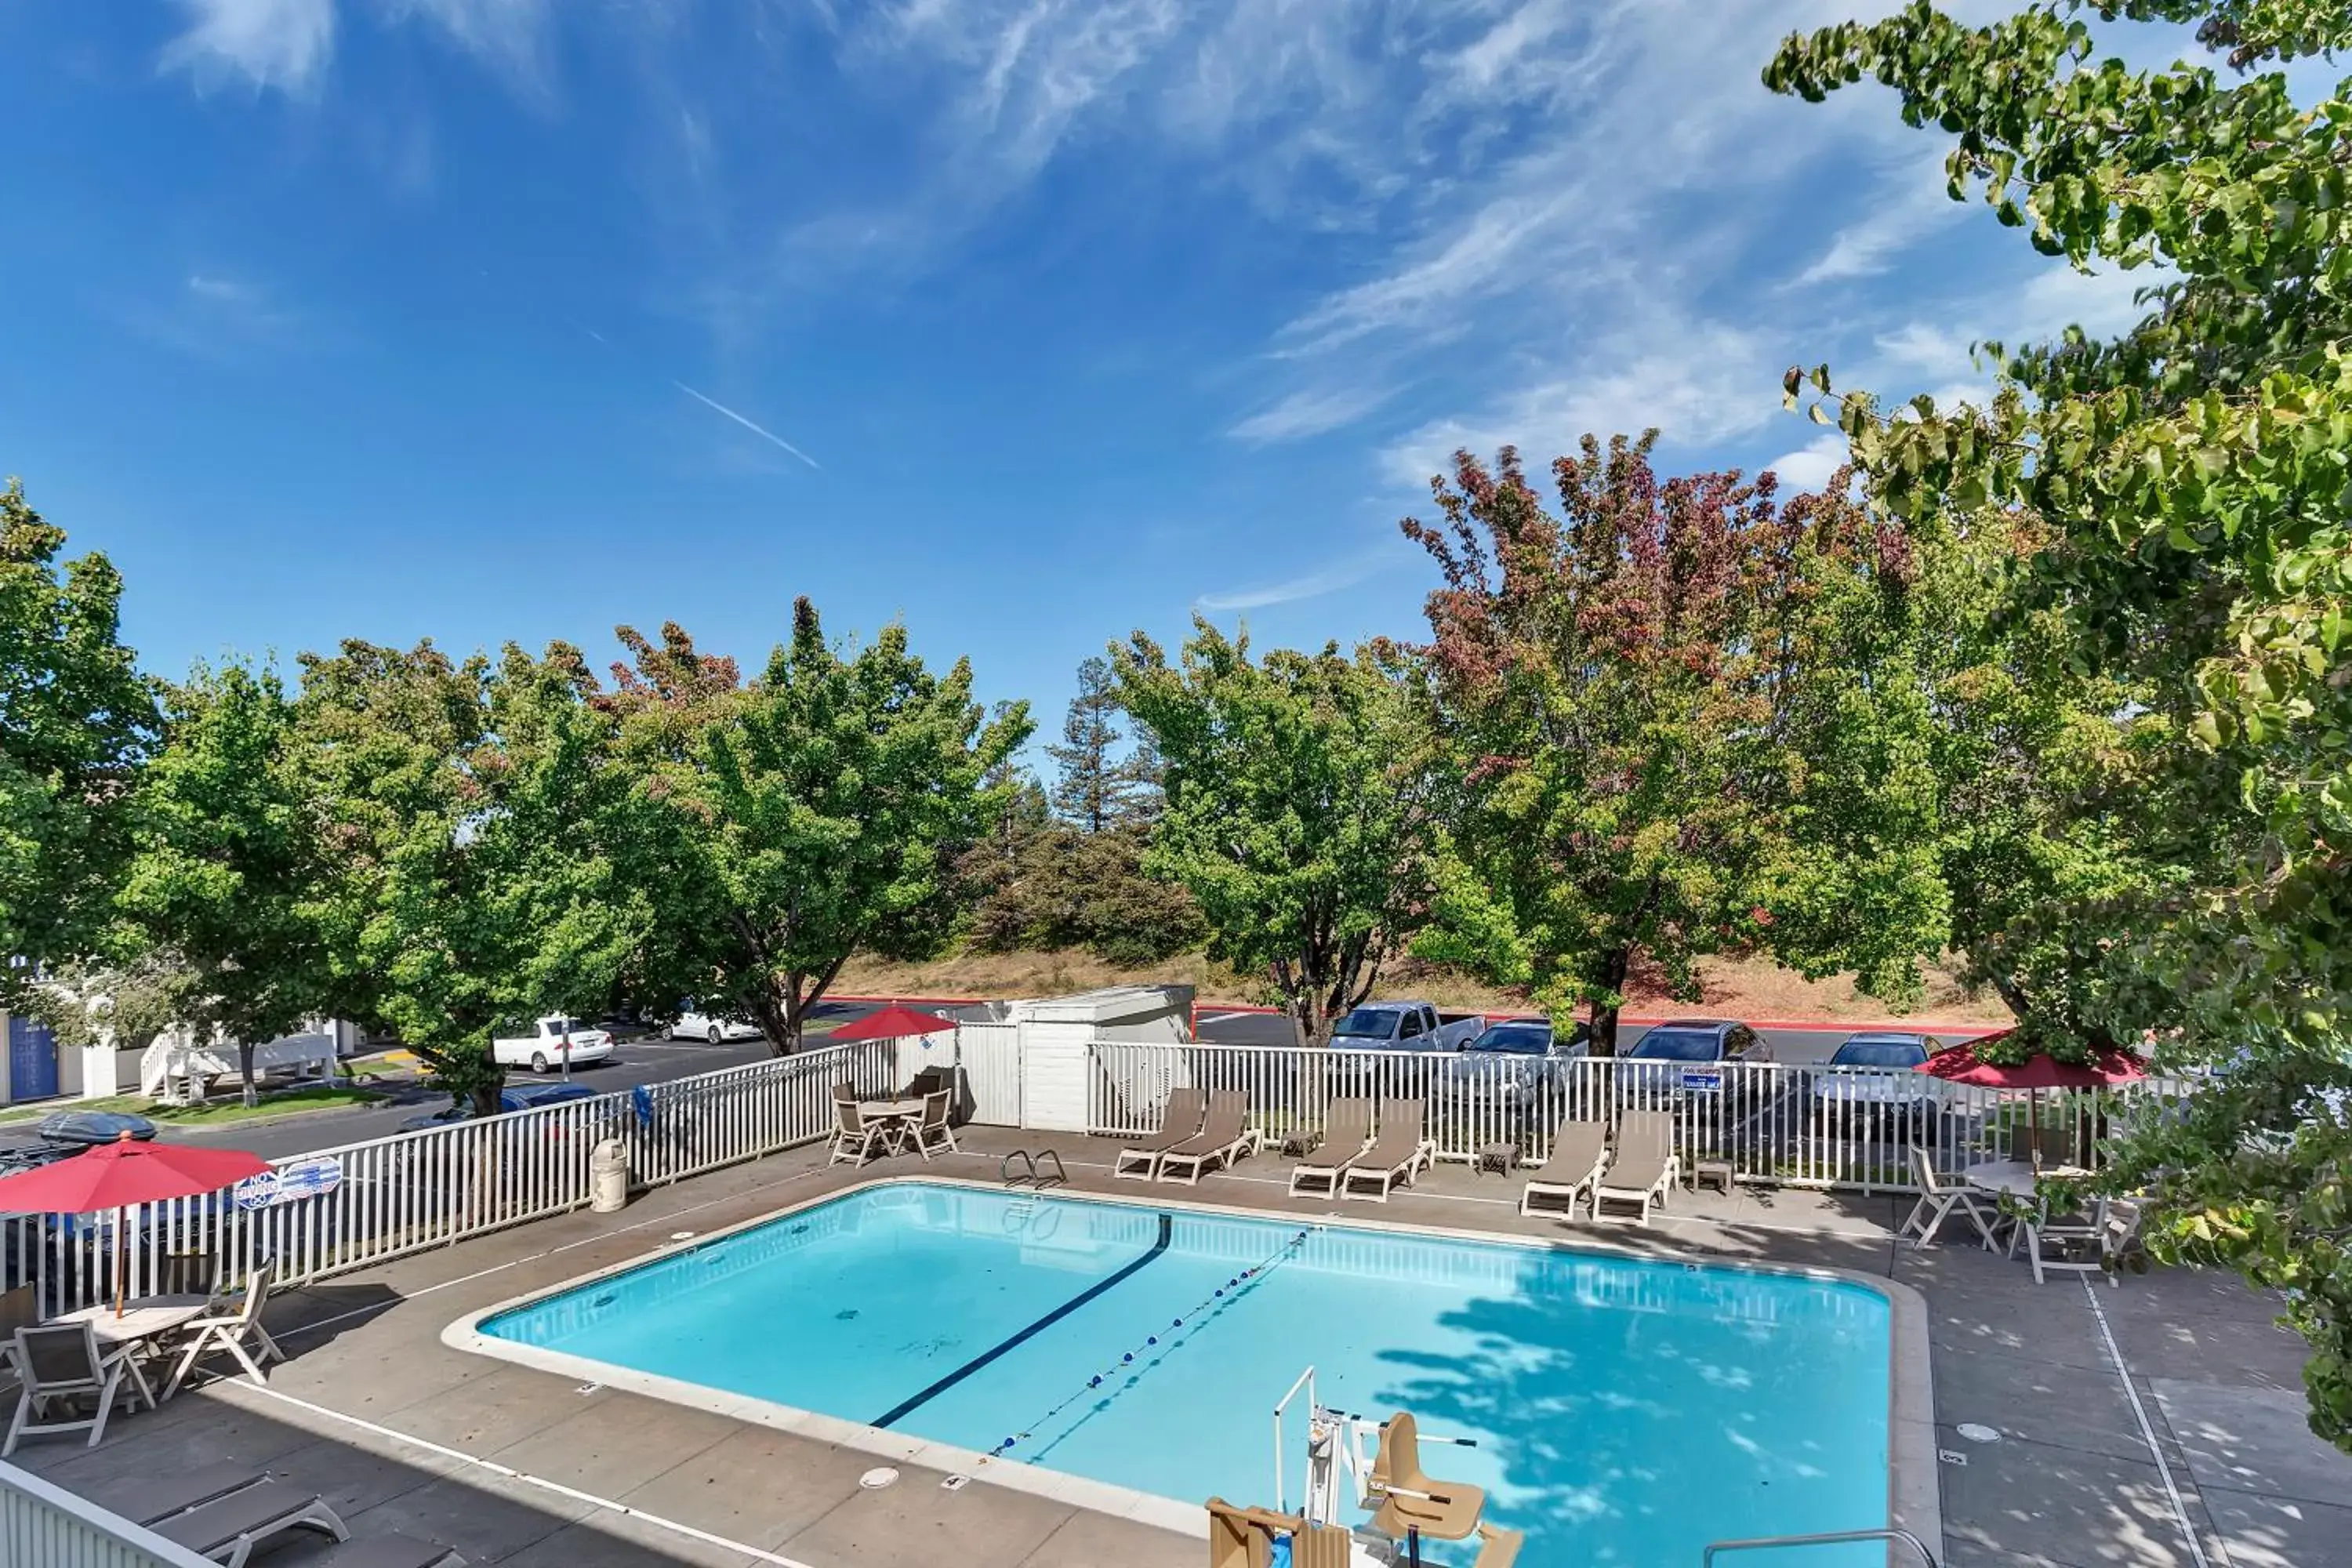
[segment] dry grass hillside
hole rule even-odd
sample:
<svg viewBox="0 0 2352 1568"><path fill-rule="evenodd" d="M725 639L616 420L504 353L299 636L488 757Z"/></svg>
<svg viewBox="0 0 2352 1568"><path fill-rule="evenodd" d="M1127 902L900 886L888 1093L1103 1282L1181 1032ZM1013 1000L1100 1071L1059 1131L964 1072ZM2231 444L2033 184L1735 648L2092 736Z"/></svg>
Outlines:
<svg viewBox="0 0 2352 1568"><path fill-rule="evenodd" d="M1265 984L1192 952L1141 968L1119 966L1075 952L959 954L921 964L891 963L861 956L846 966L834 987L836 994L858 995L1005 998L1048 995L1121 984L1191 984L1202 1002L1261 1004L1273 1000ZM1814 981L1762 959L1710 959L1699 964L1704 995L1695 1002L1673 999L1653 978L1636 974L1629 1011L1639 1014L1701 1011L1747 1018L1864 1022L1894 1016L1886 1003L1859 994L1845 977ZM1510 1012L1526 1006L1524 994L1486 985L1453 971L1408 961L1393 965L1380 989L1386 994L1420 995L1444 1006ZM1930 969L1925 1000L1910 1016L1939 1022L2007 1023L2008 1014L1994 996L1969 996L1943 969Z"/></svg>

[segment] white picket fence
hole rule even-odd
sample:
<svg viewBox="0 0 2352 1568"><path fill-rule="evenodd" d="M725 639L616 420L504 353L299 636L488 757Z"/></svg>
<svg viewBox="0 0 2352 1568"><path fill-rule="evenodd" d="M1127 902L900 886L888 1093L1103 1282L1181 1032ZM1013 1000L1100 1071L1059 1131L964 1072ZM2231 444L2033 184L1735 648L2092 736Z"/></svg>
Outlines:
<svg viewBox="0 0 2352 1568"><path fill-rule="evenodd" d="M1630 1109L1667 1112L1685 1170L1698 1158L1727 1161L1738 1180L1880 1191L1914 1189L1913 1149L1924 1149L1940 1171L2021 1152L2029 1105L2023 1097L1940 1082L1906 1070L1761 1063L1691 1064L1613 1058L1552 1060L1481 1053L1304 1050L1294 1047L1097 1042L1091 1050L1087 1130L1118 1136L1157 1131L1169 1090L1180 1086L1242 1091L1248 1099L1250 1123L1275 1142L1296 1133L1319 1139L1332 1101L1351 1097L1420 1100L1440 1160L1470 1161L1483 1148L1513 1143L1531 1165L1547 1157L1554 1130L1564 1121L1610 1121ZM2101 1120L2167 1089L2136 1085L2124 1095L2047 1091L2038 1102L2042 1136L2059 1150L2095 1160ZM2053 1164L2067 1156L2044 1147Z"/></svg>
<svg viewBox="0 0 2352 1568"><path fill-rule="evenodd" d="M1913 1187L1912 1151L1924 1149L1939 1171L2017 1153L2027 1109L2021 1098L1932 1081L1908 1072L1780 1064L1726 1065L1113 1041L1030 1056L1014 1024L966 1023L954 1045L971 1121L1018 1127L1028 1077L1082 1072L1086 1131L1127 1137L1158 1130L1171 1089L1238 1089L1248 1097L1250 1122L1271 1139L1321 1134L1332 1101L1349 1097L1420 1100L1441 1159L1466 1161L1486 1147L1514 1143L1529 1163L1541 1162L1562 1120L1609 1121L1629 1109L1667 1111L1686 1168L1699 1158L1727 1161L1738 1180L1881 1191ZM606 1095L324 1150L279 1163L281 1173L331 1160L341 1173L333 1187L248 1211L225 1194L142 1205L111 1215L0 1217L0 1291L28 1284L44 1316L107 1300L118 1287L131 1296L203 1288L270 1259L281 1283L304 1283L585 1205L590 1196L590 1152L606 1137L623 1142L637 1184L661 1184L823 1140L833 1127L832 1085L847 1080L865 1097L889 1095L940 1052L918 1041L836 1046ZM2039 1101L2046 1159L2093 1158L2105 1118L2165 1103L2177 1089L2140 1084L2126 1094L2048 1093Z"/></svg>
<svg viewBox="0 0 2352 1568"><path fill-rule="evenodd" d="M0 1568L210 1568L206 1559L11 1464L0 1463Z"/></svg>
<svg viewBox="0 0 2352 1568"><path fill-rule="evenodd" d="M21 1215L0 1221L0 1290L29 1283L45 1315L108 1300L119 1287L129 1296L204 1288L215 1279L242 1273L268 1258L282 1284L310 1281L586 1205L591 1151L606 1137L623 1142L637 1184L663 1183L821 1140L833 1127L832 1084L846 1079L866 1095L884 1096L907 1083L898 1042L883 1041L824 1048L646 1087L307 1153L278 1163L280 1171L332 1159L341 1173L332 1190L247 1211L225 1194L133 1206L120 1212L123 1245L115 1246L116 1215Z"/></svg>

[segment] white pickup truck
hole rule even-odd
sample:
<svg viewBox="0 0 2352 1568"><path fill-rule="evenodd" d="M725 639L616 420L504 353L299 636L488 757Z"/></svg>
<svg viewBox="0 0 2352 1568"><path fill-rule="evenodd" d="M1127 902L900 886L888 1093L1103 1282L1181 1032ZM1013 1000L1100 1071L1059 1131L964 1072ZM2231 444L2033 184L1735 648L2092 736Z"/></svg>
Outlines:
<svg viewBox="0 0 2352 1568"><path fill-rule="evenodd" d="M609 1058L614 1048L611 1034L564 1015L549 1015L528 1024L519 1020L503 1025L493 1037L493 1058L500 1066L527 1066L535 1073L547 1073L568 1060L573 1067Z"/></svg>
<svg viewBox="0 0 2352 1568"><path fill-rule="evenodd" d="M1329 1046L1335 1049L1383 1049L1433 1052L1458 1052L1486 1027L1486 1020L1482 1014L1442 1014L1430 1003L1415 1000L1370 1002L1355 1008L1334 1027Z"/></svg>

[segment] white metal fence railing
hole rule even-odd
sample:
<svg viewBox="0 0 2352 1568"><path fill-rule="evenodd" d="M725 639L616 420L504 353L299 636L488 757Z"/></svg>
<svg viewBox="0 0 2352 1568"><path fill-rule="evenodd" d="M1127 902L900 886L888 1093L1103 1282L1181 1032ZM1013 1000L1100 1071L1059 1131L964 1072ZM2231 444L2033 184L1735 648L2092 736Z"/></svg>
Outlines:
<svg viewBox="0 0 2352 1568"><path fill-rule="evenodd" d="M281 1283L308 1281L583 1205L590 1199L589 1158L597 1142L617 1137L627 1151L635 1183L656 1184L823 1139L833 1126L832 1084L845 1079L874 1096L902 1087L898 1044L885 1041L829 1047L631 1089L310 1152L277 1163L287 1195L267 1206L241 1207L232 1193L134 1206L120 1212L123 1244L116 1247L117 1215L8 1216L0 1221L0 1290L29 1284L44 1315L106 1300L120 1284L128 1296L205 1288L218 1277L241 1273L268 1258ZM306 1187L301 1176L332 1170L333 1183Z"/></svg>
<svg viewBox="0 0 2352 1568"><path fill-rule="evenodd" d="M0 1462L0 1564L27 1568L212 1568L205 1558L95 1506L46 1480L9 1464Z"/></svg>
<svg viewBox="0 0 2352 1568"><path fill-rule="evenodd" d="M1547 1059L1482 1053L1419 1053L1096 1041L1089 1053L1087 1131L1120 1135L1156 1131L1168 1090L1181 1084L1246 1094L1251 1124L1276 1142L1296 1132L1319 1138L1330 1102L1349 1097L1419 1100L1441 1159L1468 1161L1485 1147L1514 1143L1531 1164L1547 1157L1554 1130L1565 1120L1612 1121L1627 1110L1663 1111L1670 1117L1681 1159L1727 1160L1738 1180L1877 1190L1914 1189L1913 1150L1924 1150L1939 1172L2022 1153L2030 1109L2026 1097L1948 1083L1912 1071L1773 1063L1692 1064L1619 1058ZM2037 1105L2047 1162L2095 1158L2105 1119L2125 1104L2169 1092L2150 1083L2116 1093L2045 1091Z"/></svg>

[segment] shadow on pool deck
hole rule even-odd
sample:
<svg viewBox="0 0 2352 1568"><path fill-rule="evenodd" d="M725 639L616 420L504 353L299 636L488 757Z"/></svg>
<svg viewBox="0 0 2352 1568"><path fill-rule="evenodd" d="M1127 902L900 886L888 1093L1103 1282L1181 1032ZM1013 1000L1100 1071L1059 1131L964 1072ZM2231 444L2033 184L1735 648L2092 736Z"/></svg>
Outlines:
<svg viewBox="0 0 2352 1568"><path fill-rule="evenodd" d="M1040 1135L971 1129L964 1157L824 1170L819 1151L799 1151L646 1193L621 1215L566 1215L352 1275L273 1301L268 1318L291 1358L264 1389L217 1382L115 1425L95 1451L72 1439L28 1440L13 1460L103 1503L135 1495L141 1478L203 1459L234 1458L321 1491L362 1536L395 1530L448 1542L475 1563L592 1568L794 1563L813 1568L1199 1568L1201 1540L981 1482L946 1490L940 1475L908 1466L887 1489L860 1489L875 1458L805 1437L462 1353L441 1345L440 1330L461 1314L645 1254L677 1229L708 1233L877 1175L944 1174L994 1181L999 1152ZM1930 1309L1938 1445L1966 1461L1941 1466L1945 1563L1968 1568L2023 1564L2202 1568L2352 1568L2352 1461L2312 1438L2301 1424L2301 1342L2273 1325L2272 1306L2229 1278L2168 1270L2112 1288L2068 1280L2036 1288L2024 1266L1963 1244L1956 1223L1945 1246L1918 1253L1892 1240L1908 1199L1783 1190L1678 1195L1664 1222L1646 1231L1519 1217L1517 1183L1445 1166L1387 1205L1286 1198L1281 1162L1263 1157L1174 1194L1197 1203L1545 1237L1583 1237L1663 1253L1838 1267L1895 1279L1923 1292ZM1137 1195L1154 1189L1107 1176L1114 1141L1054 1137L1076 1187ZM253 1560L261 1568L298 1568L320 1549L299 1533ZM1960 1426L1991 1427L1998 1441L1969 1442Z"/></svg>

